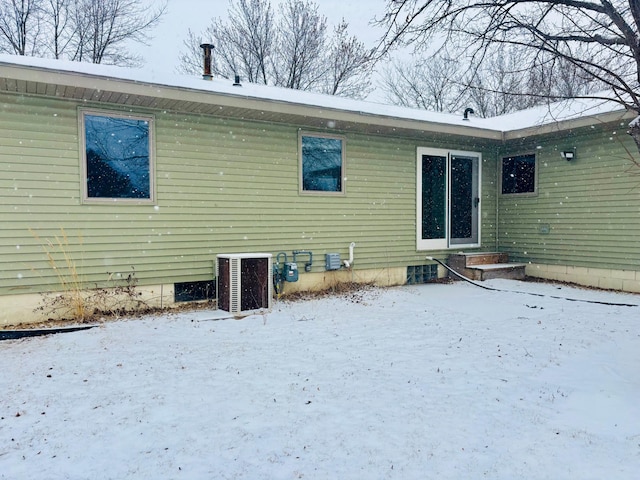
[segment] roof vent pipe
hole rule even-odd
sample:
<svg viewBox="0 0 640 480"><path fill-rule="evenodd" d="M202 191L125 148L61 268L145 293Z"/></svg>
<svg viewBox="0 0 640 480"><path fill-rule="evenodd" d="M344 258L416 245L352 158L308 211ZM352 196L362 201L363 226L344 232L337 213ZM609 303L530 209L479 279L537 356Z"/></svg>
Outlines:
<svg viewBox="0 0 640 480"><path fill-rule="evenodd" d="M204 57L204 66L203 79L208 80L212 80L211 64L212 56L212 51L214 48L213 44L204 43L199 46L203 49Z"/></svg>
<svg viewBox="0 0 640 480"><path fill-rule="evenodd" d="M235 75L234 80L233 86L242 86L242 84L240 82L240 77L239 75Z"/></svg>
<svg viewBox="0 0 640 480"><path fill-rule="evenodd" d="M469 107L465 109L464 112L463 120L468 121L469 121L469 114L473 114L475 113L473 109Z"/></svg>

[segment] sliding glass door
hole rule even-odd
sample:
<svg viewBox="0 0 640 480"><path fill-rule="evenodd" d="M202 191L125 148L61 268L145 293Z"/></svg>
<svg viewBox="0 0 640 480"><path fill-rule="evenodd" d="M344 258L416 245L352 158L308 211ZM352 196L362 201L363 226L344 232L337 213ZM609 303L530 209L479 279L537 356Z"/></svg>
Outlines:
<svg viewBox="0 0 640 480"><path fill-rule="evenodd" d="M444 249L454 246L477 246L479 242L480 154L473 152L460 152L436 149L419 148L417 158L418 189L417 210L417 250Z"/></svg>

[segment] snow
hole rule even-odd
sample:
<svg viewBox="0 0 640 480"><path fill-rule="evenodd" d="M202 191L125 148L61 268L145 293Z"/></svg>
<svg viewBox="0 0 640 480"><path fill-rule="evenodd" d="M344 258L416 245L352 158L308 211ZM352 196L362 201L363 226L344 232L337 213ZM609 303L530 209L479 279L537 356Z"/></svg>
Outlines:
<svg viewBox="0 0 640 480"><path fill-rule="evenodd" d="M157 88L168 87L233 96L243 97L248 99L263 100L342 111L355 112L365 115L383 116L451 125L471 126L469 121L463 121L462 115L434 112L323 94L298 90L292 95L292 89L254 84L243 81L241 87L233 86L233 81L219 78L204 81L201 76L192 76L168 73L164 71L156 70L152 67L142 69L80 62L3 54L0 54L0 66L5 65L9 66L16 65L38 69L101 77L144 84ZM490 128L485 119L476 119L475 127Z"/></svg>
<svg viewBox="0 0 640 480"><path fill-rule="evenodd" d="M294 302L278 300L270 314L214 321L216 312L199 311L109 322L87 331L0 342L0 360L5 367L0 378L0 479L110 478L115 479L198 478L237 479L487 478L496 479L636 479L640 468L640 331L638 327L640 307L585 303L511 292L515 290L606 302L640 304L638 295L585 290L549 284L494 280L483 284L511 291L488 291L466 283L425 285L378 289Z"/></svg>
<svg viewBox="0 0 640 480"><path fill-rule="evenodd" d="M568 100L492 118L482 118L471 115L468 120L464 120L462 114L456 114L426 111L421 109L404 107L297 90L293 96L291 89L242 82L242 87L233 86L233 81L217 78L206 82L201 77L173 74L152 67L142 68L128 68L116 66L3 54L0 54L0 66L20 66L46 71L52 71L107 78L119 81L127 81L150 86L156 90L155 94L160 95L163 87L177 88L256 100L264 100L337 111L362 114L366 122L366 116L380 116L404 120L419 121L443 125L452 125L469 128L470 132L475 128L498 132L510 131L611 112L625 111L623 107L615 102L602 99L578 99Z"/></svg>
<svg viewBox="0 0 640 480"><path fill-rule="evenodd" d="M595 94L595 98L577 98L555 102L491 118L493 127L502 131L512 131L550 124L557 122L579 119L585 117L593 117L607 113L618 112L625 113L625 108L613 99L607 100L612 95L605 92Z"/></svg>

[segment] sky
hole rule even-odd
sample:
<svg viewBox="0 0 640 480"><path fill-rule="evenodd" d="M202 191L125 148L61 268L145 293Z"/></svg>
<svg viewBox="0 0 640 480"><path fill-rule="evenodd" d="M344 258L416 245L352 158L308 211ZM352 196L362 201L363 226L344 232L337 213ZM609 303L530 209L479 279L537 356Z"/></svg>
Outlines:
<svg viewBox="0 0 640 480"><path fill-rule="evenodd" d="M183 42L187 37L189 28L196 33L204 31L214 17L221 17L226 18L229 5L229 0L168 0L167 11L161 24L151 32L153 39L148 46L143 45L131 46L132 50L141 55L146 60L146 66L159 73L175 73L180 55L185 49ZM343 17L349 24L350 34L355 35L369 47L373 47L380 36L380 29L372 26L368 23L375 16L381 16L386 0L315 0L321 14L326 16L330 27L336 25ZM159 5L162 0L146 0L149 5ZM271 0L272 5L275 9L280 0Z"/></svg>

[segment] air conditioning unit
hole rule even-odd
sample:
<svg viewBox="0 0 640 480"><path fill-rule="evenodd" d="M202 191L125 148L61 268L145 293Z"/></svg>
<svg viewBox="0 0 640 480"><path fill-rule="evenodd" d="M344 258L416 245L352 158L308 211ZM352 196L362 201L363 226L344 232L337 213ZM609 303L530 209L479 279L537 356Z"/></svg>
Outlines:
<svg viewBox="0 0 640 480"><path fill-rule="evenodd" d="M217 254L216 268L218 309L226 311L230 313L248 315L248 314L265 312L271 309L272 293L272 255L264 253L255 253L251 254Z"/></svg>

